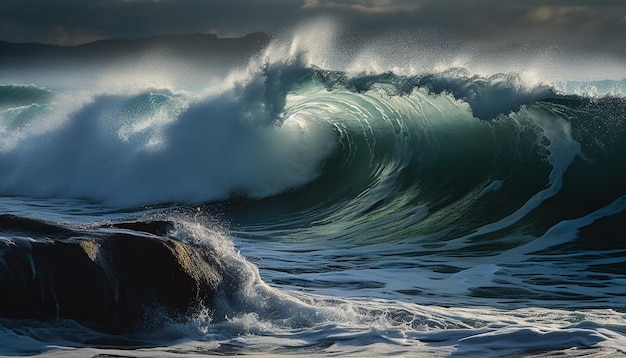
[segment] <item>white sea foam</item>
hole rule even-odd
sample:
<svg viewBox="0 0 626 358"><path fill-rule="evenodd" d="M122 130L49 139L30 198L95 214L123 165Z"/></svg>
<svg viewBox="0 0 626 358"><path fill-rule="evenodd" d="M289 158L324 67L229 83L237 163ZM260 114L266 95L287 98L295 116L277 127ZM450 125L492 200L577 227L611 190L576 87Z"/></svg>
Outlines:
<svg viewBox="0 0 626 358"><path fill-rule="evenodd" d="M327 20L310 23L271 44L259 57L204 86L184 86L180 77L152 73L168 66L153 62L141 72L131 67L107 69L96 89L60 91L22 124L0 128L0 192L4 195L2 212L79 223L86 236L98 220L113 221L144 215L151 219L173 221L175 230L168 235L213 249L223 262L224 282L213 306L181 320L127 337L111 337L63 320L48 323L0 319L0 355L84 356L89 355L180 356L212 354L359 356L369 355L490 356L590 353L597 356L625 354L625 314L607 307L623 308L623 276L602 267L623 264L623 248L537 253L576 241L580 230L626 210L623 191L613 201L573 219L556 217L529 229L519 223L562 191L566 174L582 151L569 119L548 103L535 103L553 95L553 88L545 83L549 56L529 67L535 53L519 60L499 57L482 62L486 57L463 49L439 48L433 42L403 47L404 38L397 43L354 44L346 51L336 44L337 26ZM210 208L200 206L189 209L198 215L155 207L133 210L127 206L171 202L188 205L240 196L263 198L293 190L289 195L265 201L251 200L228 207L235 220L231 232L203 216ZM506 203L493 198L511 194L512 174L537 180L539 189L511 203L508 212L482 206ZM11 121L32 106L16 106L2 115ZM83 197L100 201L37 199L33 196ZM486 173L473 180L471 170L485 161ZM327 160L336 160L330 174L321 172ZM539 141L524 146L527 133ZM309 206L295 200L306 196ZM390 52L401 45L404 52Z"/></svg>

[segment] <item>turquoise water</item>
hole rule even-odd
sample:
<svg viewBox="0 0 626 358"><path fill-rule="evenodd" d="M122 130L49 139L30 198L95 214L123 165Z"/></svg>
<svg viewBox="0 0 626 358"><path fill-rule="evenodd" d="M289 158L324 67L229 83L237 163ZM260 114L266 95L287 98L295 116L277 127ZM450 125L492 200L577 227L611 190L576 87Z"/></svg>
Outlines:
<svg viewBox="0 0 626 358"><path fill-rule="evenodd" d="M151 324L122 336L109 336L62 317L50 322L0 318L0 354L56 356L110 354L135 356L230 355L393 355L464 356L624 354L626 325L624 284L626 241L626 103L619 82L593 82L527 83L519 73L470 74L466 71L434 71L409 75L383 71L362 73L325 69L296 56L279 59L253 58L248 66L203 87L178 85L94 88L82 84L73 89L17 84L0 85L0 238L4 245L47 239L47 234L30 230L37 222L96 236L122 223L166 221L172 224L165 236L216 249L237 284L220 291L215 305L183 319L148 317Z"/></svg>

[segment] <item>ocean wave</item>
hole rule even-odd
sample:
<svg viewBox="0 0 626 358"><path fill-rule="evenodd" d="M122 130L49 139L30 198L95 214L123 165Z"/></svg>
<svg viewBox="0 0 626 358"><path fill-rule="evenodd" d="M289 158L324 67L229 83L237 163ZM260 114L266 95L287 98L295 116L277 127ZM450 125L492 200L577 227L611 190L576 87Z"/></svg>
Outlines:
<svg viewBox="0 0 626 358"><path fill-rule="evenodd" d="M509 159L499 158L497 151L520 151L510 138L533 138L523 150L528 151L540 137L542 119L564 111L565 116L590 117L599 112L619 111L623 101L619 98L596 99L559 95L549 86L527 87L516 74L495 75L487 78L456 71L411 77L384 74L351 76L344 73L307 67L297 62L266 64L223 88L200 93L155 89L132 93L107 93L53 94L48 91L29 87L11 88L4 101L16 96L15 105L31 97L46 99L21 107L13 105L3 113L1 162L13 175L3 177L0 187L4 194L84 197L132 206L168 202L202 203L241 196L257 198L272 196L302 187L324 177L340 176L344 168L355 180L384 180L385 176L412 176L425 170L424 163L450 163L458 152L477 155L470 160L475 163L502 160L504 165L515 165ZM507 175L494 170L480 179L502 180ZM583 145L604 140L601 136L586 139ZM488 141L492 148L479 154ZM441 180L434 174L425 181Z"/></svg>
<svg viewBox="0 0 626 358"><path fill-rule="evenodd" d="M0 108L5 108L8 106L18 106L29 105L35 103L46 103L50 98L52 94L52 91L32 85L0 85Z"/></svg>
<svg viewBox="0 0 626 358"><path fill-rule="evenodd" d="M266 49L227 75L215 68L184 67L148 52L143 68L117 63L60 75L49 66L28 76L57 84L50 90L34 86L0 85L0 271L0 284L20 290L3 289L0 355L107 355L189 355L436 355L624 354L624 292L626 196L626 102L619 82L541 82L522 62L510 69L504 55L482 65L503 64L484 72L442 56L413 40L341 49L333 25L319 23L312 28L304 26L286 39L275 38ZM557 62L558 75L576 70ZM388 48L414 47L400 54Z"/></svg>
<svg viewBox="0 0 626 358"><path fill-rule="evenodd" d="M137 220L72 224L0 214L0 268L14 275L35 275L37 280L7 281L5 274L3 284L24 285L33 284L35 301L27 305L27 311L5 308L4 318L0 318L1 355L51 354L76 355L103 353L112 354L140 348L144 354L209 354L254 352L258 354L334 354L359 355L370 350L408 354L489 354L506 355L533 352L566 352L572 349L591 349L598 354L614 354L623 350L623 313L610 310L579 309L575 311L537 307L516 309L509 304L506 308L423 305L379 298L349 298L338 295L329 296L279 288L268 285L261 277L258 268L236 250L231 239L209 216L203 217L193 210L185 209L148 214ZM459 281L456 286L448 286L448 291L486 284L494 278L484 277L484 268L479 266L450 276L449 280ZM94 274L91 290L72 290L73 285ZM73 271L72 266L83 264L99 268L97 272ZM122 327L101 325L116 319L130 325ZM62 259L66 264L43 270L56 259ZM47 319L34 315L38 307L48 313ZM107 294L91 299L82 297L100 291ZM135 299L147 301L147 306L134 305ZM199 299L212 304L194 306ZM349 274L351 280L360 280L359 274ZM172 314L173 307L188 314ZM205 283L201 280L216 278L217 282ZM267 336L278 336L268 345ZM206 285L213 287L215 291L205 292ZM495 264L485 268L493 273ZM21 319L5 317L22 314ZM11 300L12 295L4 295L3 300ZM307 274L296 275L306 281ZM365 287L355 291L363 295ZM111 310L105 316L102 309ZM277 352L275 345L283 346Z"/></svg>
<svg viewBox="0 0 626 358"><path fill-rule="evenodd" d="M7 103L2 115L0 161L7 174L0 178L0 191L5 195L90 198L115 205L132 206L175 202L193 204L247 198L258 200L276 196L277 209L283 206L302 211L318 207L334 215L311 214L307 220L333 221L332 217L361 215L363 223L377 212L406 213L401 221L415 229L413 208L420 207L428 213L429 230L449 225L455 216L448 213L453 206L460 216L463 210L499 207L502 212L511 214L524 205L531 205L518 219L561 191L564 173L575 171L580 165L608 168L621 158L624 103L621 97L587 97L565 93L548 84L528 85L519 74L509 73L482 77L454 67L443 72L404 76L390 72L358 75L328 70L307 63L305 53L289 47L289 54L255 57L246 68L235 71L221 85L198 91L150 88L135 92L84 91L56 93L30 86L3 86L3 103ZM615 183L604 200L615 199L624 188ZM488 218L494 214L486 212L478 216ZM547 185L553 188L549 193L541 189ZM499 196L488 195L497 189Z"/></svg>

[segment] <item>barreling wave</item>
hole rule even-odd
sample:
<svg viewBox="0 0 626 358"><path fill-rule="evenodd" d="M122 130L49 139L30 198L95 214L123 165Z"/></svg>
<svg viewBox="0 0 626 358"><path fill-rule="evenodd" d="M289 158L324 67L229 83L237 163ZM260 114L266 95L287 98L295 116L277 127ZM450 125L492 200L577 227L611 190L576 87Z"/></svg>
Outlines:
<svg viewBox="0 0 626 358"><path fill-rule="evenodd" d="M166 203L200 204L243 198L251 199L270 221L283 214L281 221L339 225L331 230L346 237L368 225L406 230L408 236L447 231L446 238L477 230L482 236L524 221L530 214L541 216L532 222L539 232L572 215L586 215L626 195L625 174L620 165L624 160L625 98L617 96L582 97L548 85L528 86L516 73L481 77L459 69L415 76L401 76L390 73L352 75L311 66L298 54L280 61L254 61L219 87L193 92L154 88L132 93L91 92L57 93L30 86L2 86L0 91L2 107L0 159L4 174L0 179L0 192L4 195L89 198L114 205L131 206Z"/></svg>
<svg viewBox="0 0 626 358"><path fill-rule="evenodd" d="M49 353L52 347L80 347L54 353L126 354L114 348L146 348L144 354L308 354L477 354L570 354L574 348L594 349L591 354L623 352L626 191L626 103L622 81L530 83L527 74L501 73L487 75L423 60L440 56L436 51L419 58L417 52L401 54L405 69L394 62L380 71L384 56L372 56L377 49L365 48L342 65L344 52L333 48L333 26L305 28L286 41L272 41L264 53L204 89L158 76L167 63L130 76L137 68L107 68L101 76L70 76L53 90L17 85L0 86L0 202L0 267L5 273L4 313L0 325L3 355ZM17 318L39 318L47 322L25 322ZM416 71L409 70L418 62L425 63Z"/></svg>

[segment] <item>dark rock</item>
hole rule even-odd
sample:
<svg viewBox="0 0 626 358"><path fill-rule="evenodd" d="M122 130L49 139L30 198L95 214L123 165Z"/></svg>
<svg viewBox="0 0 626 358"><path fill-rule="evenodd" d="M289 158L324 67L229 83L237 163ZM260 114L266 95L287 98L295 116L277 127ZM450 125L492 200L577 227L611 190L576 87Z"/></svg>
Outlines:
<svg viewBox="0 0 626 358"><path fill-rule="evenodd" d="M174 228L172 222L157 220L159 221L141 222L129 222L115 223L110 226L117 228L143 232L161 236L165 235Z"/></svg>
<svg viewBox="0 0 626 358"><path fill-rule="evenodd" d="M43 221L9 214L2 214L0 217L0 233L5 235L10 234L20 235L24 233L38 237L44 236L47 237L59 238L68 237L76 234L75 231L55 225L47 223Z"/></svg>
<svg viewBox="0 0 626 358"><path fill-rule="evenodd" d="M146 314L155 309L174 319L188 315L200 307L211 307L218 284L222 281L219 259L209 249L163 237L117 233L104 237L63 239L31 240L22 238L0 241L0 316L11 318L28 318L42 320L53 320L61 318L73 319L94 329L109 333L125 333L142 326L146 319Z"/></svg>

